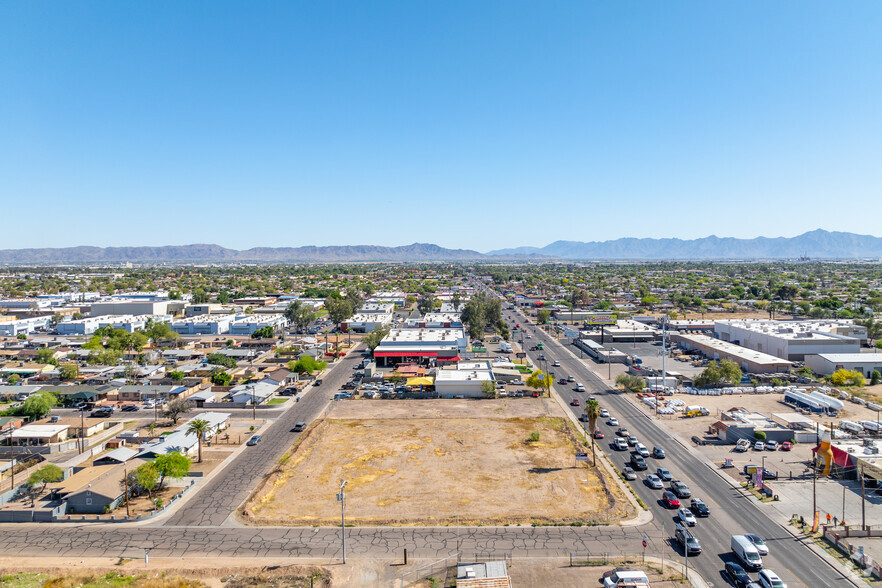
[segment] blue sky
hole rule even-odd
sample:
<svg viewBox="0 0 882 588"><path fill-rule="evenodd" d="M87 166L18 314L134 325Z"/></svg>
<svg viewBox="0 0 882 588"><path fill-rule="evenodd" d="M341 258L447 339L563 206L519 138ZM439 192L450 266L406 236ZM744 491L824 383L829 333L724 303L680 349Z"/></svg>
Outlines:
<svg viewBox="0 0 882 588"><path fill-rule="evenodd" d="M360 244L400 245L417 241L478 250L570 240L603 240L621 237L790 236L816 228L876 234L882 193L882 43L882 4L875 2L355 2L45 2L28 0L0 2L0 197L4 219L0 248L215 243L230 247Z"/></svg>

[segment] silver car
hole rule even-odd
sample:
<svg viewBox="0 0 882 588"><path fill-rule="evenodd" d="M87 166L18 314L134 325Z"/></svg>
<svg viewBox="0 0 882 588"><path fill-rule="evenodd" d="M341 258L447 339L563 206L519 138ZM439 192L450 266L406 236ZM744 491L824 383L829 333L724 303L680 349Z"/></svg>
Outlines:
<svg viewBox="0 0 882 588"><path fill-rule="evenodd" d="M678 517L680 522L688 526L695 526L697 521L694 515L689 508L685 507L681 507L678 511Z"/></svg>
<svg viewBox="0 0 882 588"><path fill-rule="evenodd" d="M648 474L646 477L646 482L649 487L653 489L661 489L664 487L662 481L657 475L653 474Z"/></svg>

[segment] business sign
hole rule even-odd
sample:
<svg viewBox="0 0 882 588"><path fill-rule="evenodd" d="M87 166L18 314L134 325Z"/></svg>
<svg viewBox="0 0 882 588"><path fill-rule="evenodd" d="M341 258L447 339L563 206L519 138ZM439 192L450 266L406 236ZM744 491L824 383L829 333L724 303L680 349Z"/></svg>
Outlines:
<svg viewBox="0 0 882 588"><path fill-rule="evenodd" d="M615 316L611 313L591 313L586 316L586 321L585 321L587 325L616 325L616 320Z"/></svg>
<svg viewBox="0 0 882 588"><path fill-rule="evenodd" d="M575 456L576 461L582 461L587 462L588 460L588 454L586 453L576 453Z"/></svg>
<svg viewBox="0 0 882 588"><path fill-rule="evenodd" d="M524 352L519 352L515 354L517 358L524 358L528 355Z"/></svg>

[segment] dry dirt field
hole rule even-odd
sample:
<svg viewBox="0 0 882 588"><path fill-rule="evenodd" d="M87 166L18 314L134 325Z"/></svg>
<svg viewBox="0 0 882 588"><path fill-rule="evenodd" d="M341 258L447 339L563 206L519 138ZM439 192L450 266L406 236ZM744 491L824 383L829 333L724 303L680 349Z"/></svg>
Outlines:
<svg viewBox="0 0 882 588"><path fill-rule="evenodd" d="M574 429L563 416L559 407L546 399L507 399L496 401L441 400L385 401L372 400L340 402L325 421L314 423L284 465L257 490L247 506L243 520L252 524L281 525L337 525L340 511L334 498L341 480L346 480L347 523L366 525L522 524L578 521L612 523L634 515L615 484L584 462L576 464L573 453L582 445ZM533 432L539 433L539 441L529 441Z"/></svg>

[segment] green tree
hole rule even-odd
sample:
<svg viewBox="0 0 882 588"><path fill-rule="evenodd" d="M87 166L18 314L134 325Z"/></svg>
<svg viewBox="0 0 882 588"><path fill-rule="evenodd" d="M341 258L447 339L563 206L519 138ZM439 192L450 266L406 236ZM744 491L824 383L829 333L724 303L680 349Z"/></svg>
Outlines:
<svg viewBox="0 0 882 588"><path fill-rule="evenodd" d="M36 360L38 363L45 364L57 365L58 363L57 359L54 358L56 351L53 349L43 348L38 350Z"/></svg>
<svg viewBox="0 0 882 588"><path fill-rule="evenodd" d="M42 466L32 473L28 479L28 486L42 485L40 491L43 491L48 483L56 483L62 481L64 478L64 474L62 469L56 465L50 463Z"/></svg>
<svg viewBox="0 0 882 588"><path fill-rule="evenodd" d="M22 416L26 416L33 420L37 420L41 419L47 415L57 403L56 397L52 394L48 392L41 391L30 395L18 409L18 414Z"/></svg>
<svg viewBox="0 0 882 588"><path fill-rule="evenodd" d="M184 371L177 370L169 372L168 377L174 382L180 382L184 379L185 375Z"/></svg>
<svg viewBox="0 0 882 588"><path fill-rule="evenodd" d="M378 347L383 338L387 336L391 329L387 324L376 328L365 336L362 340L363 342L371 353Z"/></svg>
<svg viewBox="0 0 882 588"><path fill-rule="evenodd" d="M167 323L150 319L146 323L144 328L142 331L147 338L157 345L162 341L172 340L173 341L179 338L179 334L172 330L172 328Z"/></svg>
<svg viewBox="0 0 882 588"><path fill-rule="evenodd" d="M759 441L765 441L767 437L767 433L764 431L759 430L754 432L754 438Z"/></svg>
<svg viewBox="0 0 882 588"><path fill-rule="evenodd" d="M589 430L591 437L592 459L592 464L596 464L595 443L594 445L593 435L596 429L597 420L599 419L601 410L598 400L588 400L585 405L584 412L588 420Z"/></svg>
<svg viewBox="0 0 882 588"><path fill-rule="evenodd" d="M216 297L217 302L221 304L228 304L230 301L230 295L226 290L222 290Z"/></svg>
<svg viewBox="0 0 882 588"><path fill-rule="evenodd" d="M20 380L20 376L18 374L12 373L14 374L10 374L6 379L9 386L14 386L18 384Z"/></svg>
<svg viewBox="0 0 882 588"><path fill-rule="evenodd" d="M874 341L882 338L882 322L875 319L872 315L871 317L864 319L854 319L854 324L865 327L867 330L867 336L868 342L872 345Z"/></svg>
<svg viewBox="0 0 882 588"><path fill-rule="evenodd" d="M211 428L210 423L203 419L194 419L189 424L187 428L187 434L193 434L197 436L198 442L198 463L201 463L201 456L202 442L205 435L210 432Z"/></svg>
<svg viewBox="0 0 882 588"><path fill-rule="evenodd" d="M615 383L625 391L636 392L641 392L646 386L645 380L641 377L629 374L621 374L616 377Z"/></svg>
<svg viewBox="0 0 882 588"><path fill-rule="evenodd" d="M128 494L146 492L148 496L152 501L152 493L158 483L160 475L154 463L155 462L147 462L132 471L128 472Z"/></svg>
<svg viewBox="0 0 882 588"><path fill-rule="evenodd" d="M252 334L251 337L255 339L262 338L271 338L275 336L275 331L273 326L268 325L255 330Z"/></svg>
<svg viewBox="0 0 882 588"><path fill-rule="evenodd" d="M351 301L338 295L329 296L325 301L325 309L327 310L329 319L334 323L338 325L345 320L353 315L354 311Z"/></svg>
<svg viewBox="0 0 882 588"><path fill-rule="evenodd" d="M217 365L222 366L228 368L236 368L236 361L231 357L229 357L220 353L210 353L206 358L206 363L213 365Z"/></svg>
<svg viewBox="0 0 882 588"><path fill-rule="evenodd" d="M742 376L742 371L738 365L735 362L728 359L722 359L720 362L720 368L722 372L724 381L729 384L734 385L740 383Z"/></svg>
<svg viewBox="0 0 882 588"><path fill-rule="evenodd" d="M497 392L496 386L492 380L486 380L481 382L481 389L482 393L484 393L486 397L491 398L496 398Z"/></svg>
<svg viewBox="0 0 882 588"><path fill-rule="evenodd" d="M202 287L195 289L192 293L192 302L195 304L204 304L209 302L209 296Z"/></svg>
<svg viewBox="0 0 882 588"><path fill-rule="evenodd" d="M550 392L552 381L551 377L539 370L537 370L531 373L526 382L526 385L531 388L538 390L543 390L550 398Z"/></svg>
<svg viewBox="0 0 882 588"><path fill-rule="evenodd" d="M326 368L327 363L323 361L318 361L313 357L307 354L303 354L295 361L289 362L288 366L291 371L297 373L310 375L315 372L320 371Z"/></svg>
<svg viewBox="0 0 882 588"><path fill-rule="evenodd" d="M427 294L419 297L417 304L417 308L421 314L425 314L434 311L435 303L435 298L431 294Z"/></svg>
<svg viewBox="0 0 882 588"><path fill-rule="evenodd" d="M542 324L546 324L549 320L552 312L548 309L543 308L537 311L537 323Z"/></svg>
<svg viewBox="0 0 882 588"><path fill-rule="evenodd" d="M703 388L719 386L723 384L726 380L726 375L718 362L712 360L708 365L699 375L694 378L694 383L696 387Z"/></svg>
<svg viewBox="0 0 882 588"><path fill-rule="evenodd" d="M317 314L315 310L311 305L307 305L298 300L294 300L285 308L284 317L295 327L297 331L302 333L308 326L316 318Z"/></svg>
<svg viewBox="0 0 882 588"><path fill-rule="evenodd" d="M62 380L72 380L76 379L79 375L79 369L77 365L73 363L65 363L58 366L59 378Z"/></svg>
<svg viewBox="0 0 882 588"><path fill-rule="evenodd" d="M168 453L158 456L152 462L159 475L158 487L163 488L166 478L181 478L189 473L191 465L191 459L177 451L173 451Z"/></svg>
<svg viewBox="0 0 882 588"><path fill-rule="evenodd" d="M871 375L871 385L875 385L879 384L882 379L882 372L881 374L879 370L873 370L872 374Z"/></svg>
<svg viewBox="0 0 882 588"><path fill-rule="evenodd" d="M211 380L214 385L221 386L227 386L231 383L232 379L231 375L225 371L221 370L215 370L211 375Z"/></svg>

